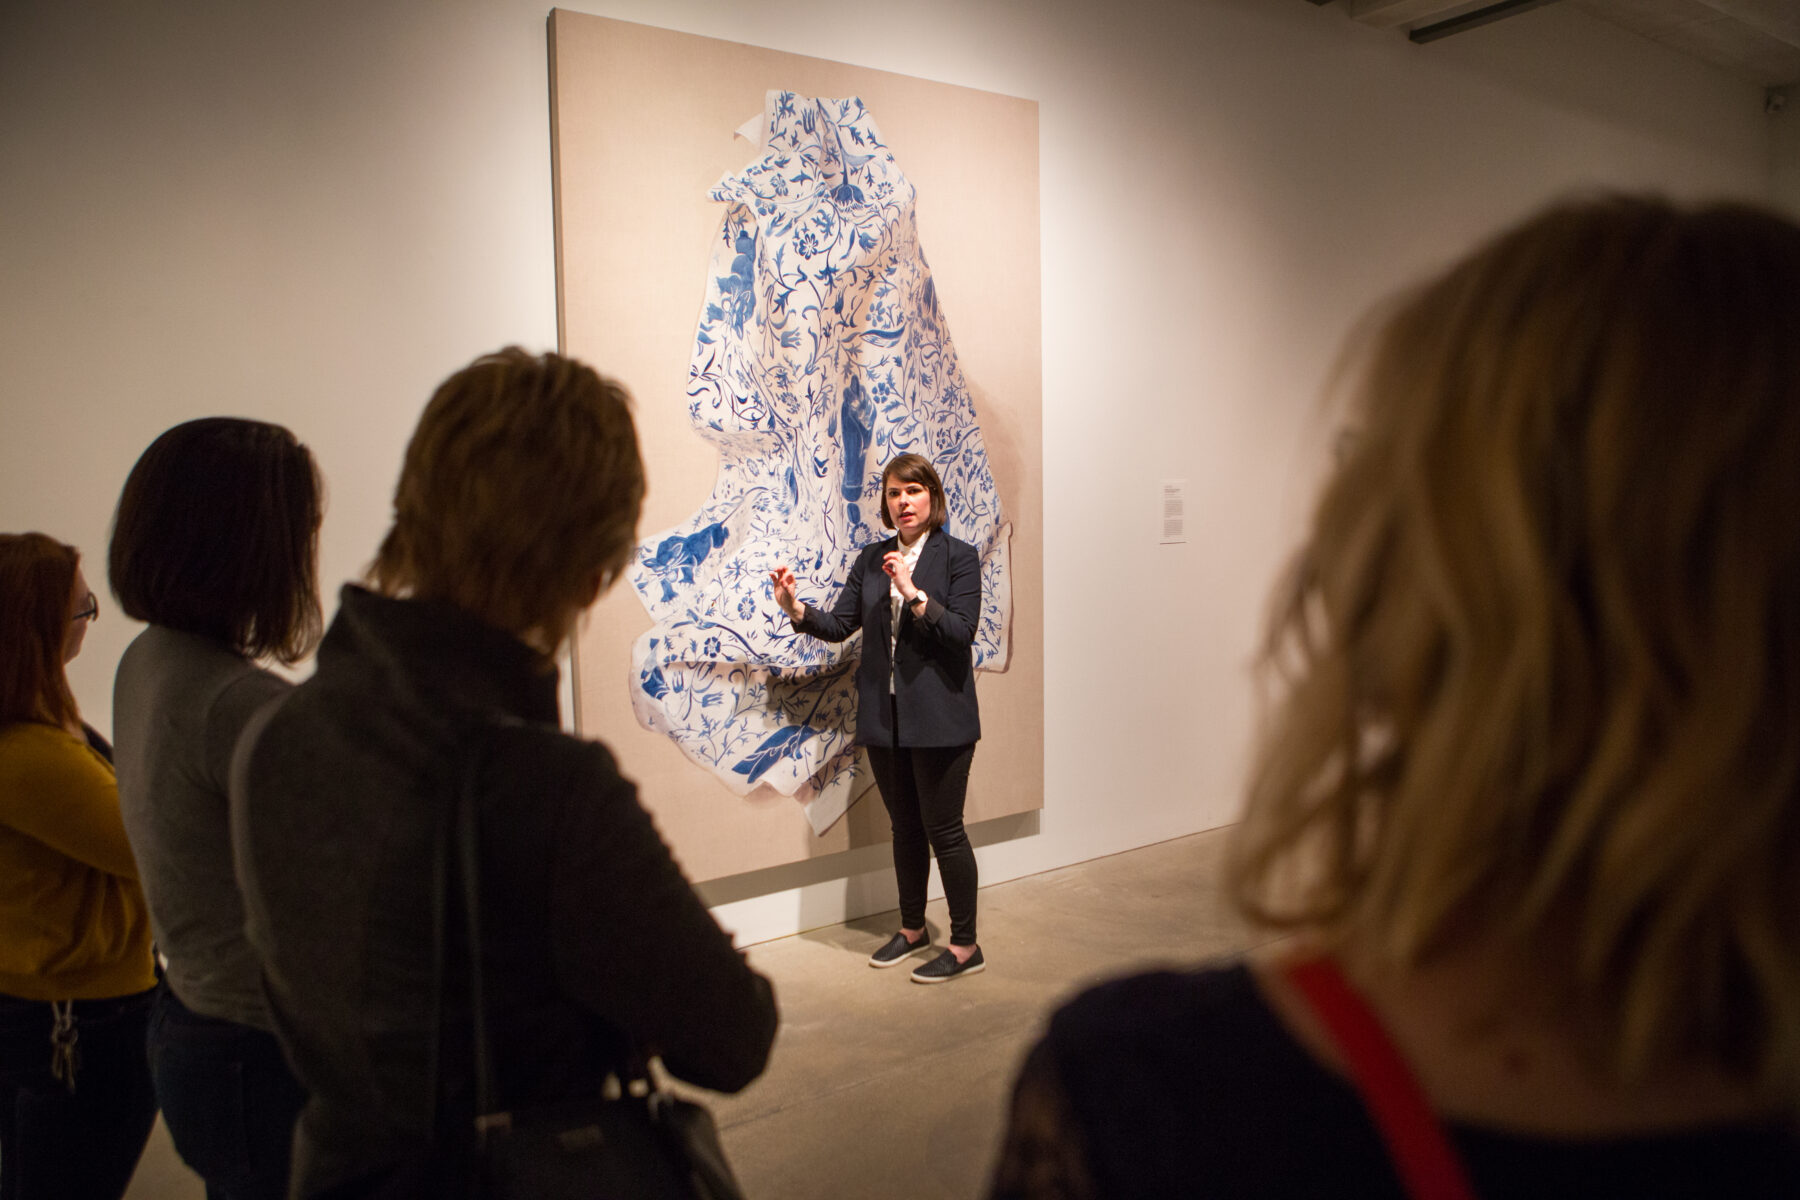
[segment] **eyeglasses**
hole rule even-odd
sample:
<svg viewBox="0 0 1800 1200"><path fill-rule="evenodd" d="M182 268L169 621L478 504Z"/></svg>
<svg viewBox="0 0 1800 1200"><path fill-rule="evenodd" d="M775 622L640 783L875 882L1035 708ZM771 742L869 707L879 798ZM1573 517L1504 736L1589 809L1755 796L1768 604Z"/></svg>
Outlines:
<svg viewBox="0 0 1800 1200"><path fill-rule="evenodd" d="M99 612L97 598L91 590L86 595L83 608L72 615L71 620L76 621L86 620L91 621L97 620Z"/></svg>

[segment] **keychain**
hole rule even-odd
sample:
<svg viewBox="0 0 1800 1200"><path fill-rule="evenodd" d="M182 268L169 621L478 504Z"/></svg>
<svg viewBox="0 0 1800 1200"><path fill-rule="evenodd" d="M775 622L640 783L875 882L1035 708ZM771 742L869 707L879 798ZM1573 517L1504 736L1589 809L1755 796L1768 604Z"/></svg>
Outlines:
<svg viewBox="0 0 1800 1200"><path fill-rule="evenodd" d="M76 1091L76 1074L80 1058L77 1046L78 1037L73 1010L73 1000L51 1003L53 1022L50 1038L53 1050L51 1068L53 1077L64 1083L71 1095Z"/></svg>

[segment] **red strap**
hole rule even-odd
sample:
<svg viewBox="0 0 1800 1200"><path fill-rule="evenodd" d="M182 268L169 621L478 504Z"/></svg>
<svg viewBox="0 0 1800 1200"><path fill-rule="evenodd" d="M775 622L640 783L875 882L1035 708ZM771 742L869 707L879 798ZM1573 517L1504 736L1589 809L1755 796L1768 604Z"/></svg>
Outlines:
<svg viewBox="0 0 1800 1200"><path fill-rule="evenodd" d="M1381 1134L1397 1172L1412 1200L1474 1200L1475 1194L1461 1162L1444 1133L1418 1083L1372 1010L1329 957L1289 964L1285 972L1304 997L1342 1055L1365 1106Z"/></svg>

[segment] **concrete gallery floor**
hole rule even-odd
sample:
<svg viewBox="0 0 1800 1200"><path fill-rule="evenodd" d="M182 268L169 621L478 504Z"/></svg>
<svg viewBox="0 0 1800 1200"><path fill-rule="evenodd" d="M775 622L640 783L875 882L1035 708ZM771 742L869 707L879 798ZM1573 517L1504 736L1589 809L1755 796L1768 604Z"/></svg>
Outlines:
<svg viewBox="0 0 1800 1200"><path fill-rule="evenodd" d="M708 1096L739 1178L752 1200L959 1200L984 1194L1017 1065L1058 1000L1093 982L1149 964L1185 963L1245 949L1252 937L1220 900L1218 885L1225 830L1203 833L987 888L980 892L980 937L989 968L981 974L930 988L910 983L906 968L872 971L864 961L895 927L894 912L753 946L750 961L774 980L782 1010L782 1027L766 1074L737 1097ZM205 1190L177 1159L159 1122L127 1200L201 1200ZM927 915L939 944L947 938L947 914L938 900Z"/></svg>

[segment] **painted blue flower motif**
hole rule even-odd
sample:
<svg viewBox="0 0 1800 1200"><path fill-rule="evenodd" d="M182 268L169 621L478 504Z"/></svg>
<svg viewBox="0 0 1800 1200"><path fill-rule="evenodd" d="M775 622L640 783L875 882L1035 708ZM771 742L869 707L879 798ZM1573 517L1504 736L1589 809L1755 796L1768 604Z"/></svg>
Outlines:
<svg viewBox="0 0 1800 1200"><path fill-rule="evenodd" d="M879 470L893 455L911 449L929 454L945 483L952 535L975 545L982 555L983 605L972 653L977 669L1005 669L1011 606L1007 527L973 407L916 229L913 191L860 99L815 99L771 91L765 101L761 154L742 171L723 177L710 194L726 208L710 260L688 377L688 408L695 430L718 447L720 466L710 498L689 519L640 543L627 573L654 626L634 645L631 692L637 717L740 794L765 786L800 800L813 830L823 832L842 814L854 792L855 665L860 637L833 646L797 634L773 601L766 574L777 563L793 568L804 600L828 606L861 546L887 532L879 526Z"/></svg>
<svg viewBox="0 0 1800 1200"><path fill-rule="evenodd" d="M729 274L716 278L722 302L712 306L730 314L733 330L741 334L745 324L755 312L755 270L756 240L753 234L739 233L733 242L735 255L731 263Z"/></svg>

